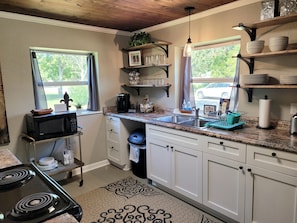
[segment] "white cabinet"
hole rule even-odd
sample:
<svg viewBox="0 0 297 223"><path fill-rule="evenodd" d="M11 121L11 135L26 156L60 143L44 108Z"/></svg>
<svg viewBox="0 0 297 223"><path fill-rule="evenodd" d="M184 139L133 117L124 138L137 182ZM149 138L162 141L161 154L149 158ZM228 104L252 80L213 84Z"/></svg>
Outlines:
<svg viewBox="0 0 297 223"><path fill-rule="evenodd" d="M247 161L246 192L246 208L245 212L246 214L245 223L277 223L281 222L292 223L297 223L297 168L297 158L296 154L286 153L288 152L279 151L253 146L247 146Z"/></svg>
<svg viewBox="0 0 297 223"><path fill-rule="evenodd" d="M245 157L246 145L242 144L210 137L204 137L203 142L203 204L208 207L221 213L239 222L244 222L244 210L245 180L245 162L244 164Z"/></svg>
<svg viewBox="0 0 297 223"><path fill-rule="evenodd" d="M121 131L121 125L120 118L107 116L106 119L106 131L107 155L109 160L113 163L118 165L124 169L128 169L130 168L130 164L128 158L128 144L127 142L123 143L121 141L121 134L122 132L124 135L124 130Z"/></svg>
<svg viewBox="0 0 297 223"><path fill-rule="evenodd" d="M185 196L201 203L202 201L202 152L199 148L199 135L188 133L152 125L146 125L147 155L147 170L148 178L181 194Z"/></svg>
<svg viewBox="0 0 297 223"><path fill-rule="evenodd" d="M129 136L135 129L140 128L144 128L143 124L136 122L128 120L123 120L117 117L111 116L106 116L106 137L107 153L108 159L111 163L120 168L124 170L131 170L131 164L129 158L129 145L127 140Z"/></svg>

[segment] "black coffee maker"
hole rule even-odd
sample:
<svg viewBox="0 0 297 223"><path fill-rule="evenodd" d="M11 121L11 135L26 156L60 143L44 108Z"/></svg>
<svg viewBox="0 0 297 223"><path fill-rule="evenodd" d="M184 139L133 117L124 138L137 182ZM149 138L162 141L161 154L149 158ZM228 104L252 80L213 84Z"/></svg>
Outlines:
<svg viewBox="0 0 297 223"><path fill-rule="evenodd" d="M128 112L128 110L130 107L130 95L125 93L121 93L117 95L117 112L119 113L123 113Z"/></svg>

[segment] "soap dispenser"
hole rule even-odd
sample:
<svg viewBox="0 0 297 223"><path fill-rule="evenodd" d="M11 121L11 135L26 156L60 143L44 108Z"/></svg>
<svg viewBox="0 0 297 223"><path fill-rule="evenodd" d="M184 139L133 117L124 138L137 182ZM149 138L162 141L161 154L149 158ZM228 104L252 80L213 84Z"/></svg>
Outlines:
<svg viewBox="0 0 297 223"><path fill-rule="evenodd" d="M290 134L296 134L297 132L297 112L296 114L292 116L290 124Z"/></svg>

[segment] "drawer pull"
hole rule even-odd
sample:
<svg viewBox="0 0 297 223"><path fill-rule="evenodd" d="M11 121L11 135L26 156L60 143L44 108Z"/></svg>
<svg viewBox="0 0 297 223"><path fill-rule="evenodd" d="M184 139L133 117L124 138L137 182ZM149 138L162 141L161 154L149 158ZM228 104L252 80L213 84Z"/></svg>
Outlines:
<svg viewBox="0 0 297 223"><path fill-rule="evenodd" d="M251 168L248 168L247 171L250 172L251 172Z"/></svg>
<svg viewBox="0 0 297 223"><path fill-rule="evenodd" d="M274 151L272 154L273 157L276 157L276 153Z"/></svg>
<svg viewBox="0 0 297 223"><path fill-rule="evenodd" d="M239 166L239 169L242 170L243 168L243 166Z"/></svg>
<svg viewBox="0 0 297 223"><path fill-rule="evenodd" d="M220 141L219 144L222 145L223 145L223 141Z"/></svg>

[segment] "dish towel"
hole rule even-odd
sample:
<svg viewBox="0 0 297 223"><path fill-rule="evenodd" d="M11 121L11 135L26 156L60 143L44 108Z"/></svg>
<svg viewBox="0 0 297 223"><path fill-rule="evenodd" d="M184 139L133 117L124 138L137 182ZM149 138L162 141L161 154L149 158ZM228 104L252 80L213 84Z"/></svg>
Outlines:
<svg viewBox="0 0 297 223"><path fill-rule="evenodd" d="M134 162L137 163L139 162L139 147L133 144L129 143L130 147L130 152L129 159Z"/></svg>

